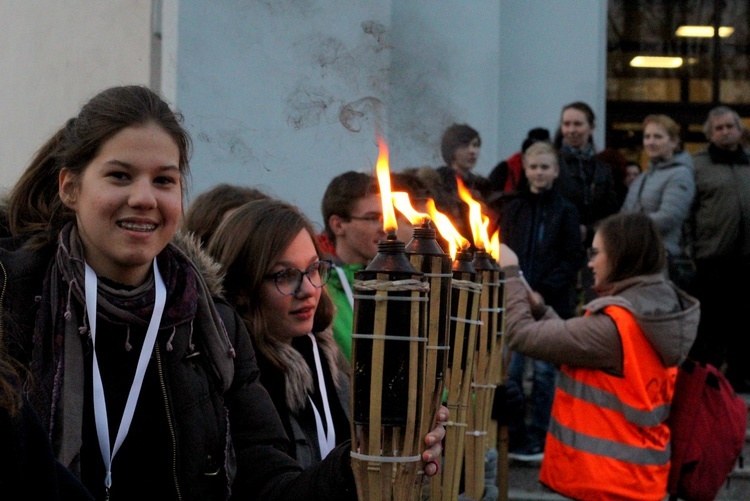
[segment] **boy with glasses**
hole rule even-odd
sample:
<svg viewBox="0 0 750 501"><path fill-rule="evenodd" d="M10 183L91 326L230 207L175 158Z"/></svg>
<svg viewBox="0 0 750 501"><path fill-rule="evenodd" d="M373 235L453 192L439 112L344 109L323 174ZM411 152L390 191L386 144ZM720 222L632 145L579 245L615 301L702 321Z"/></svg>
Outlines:
<svg viewBox="0 0 750 501"><path fill-rule="evenodd" d="M325 228L319 239L322 248L328 253L334 264L330 279L326 287L336 306L333 328L334 338L348 359L351 360L351 340L353 317L353 305L352 286L355 272L365 268L378 252L378 243L386 238L383 227L382 206L377 179L370 174L353 171L349 171L332 178L324 194L321 207Z"/></svg>

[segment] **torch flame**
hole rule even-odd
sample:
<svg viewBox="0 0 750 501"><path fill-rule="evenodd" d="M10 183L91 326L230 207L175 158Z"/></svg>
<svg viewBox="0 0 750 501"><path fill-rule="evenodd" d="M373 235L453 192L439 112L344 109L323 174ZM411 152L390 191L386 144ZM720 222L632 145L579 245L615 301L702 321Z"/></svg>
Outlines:
<svg viewBox="0 0 750 501"><path fill-rule="evenodd" d="M378 135L377 139L379 148L379 153L376 166L376 170L378 179L383 211L383 226L384 230L389 236L393 237L398 227L392 201L388 153L388 149L384 140Z"/></svg>
<svg viewBox="0 0 750 501"><path fill-rule="evenodd" d="M403 214L408 219L412 225L417 226L430 219L429 214L422 213L415 210L411 204L408 193L404 192L394 192L391 194L393 203L397 210Z"/></svg>
<svg viewBox="0 0 750 501"><path fill-rule="evenodd" d="M488 232L489 222L489 218L482 214L482 204L473 198L460 177L456 176L459 197L469 206L469 218L474 244L478 249L483 250L488 249L491 244Z"/></svg>
<svg viewBox="0 0 750 501"><path fill-rule="evenodd" d="M490 241L489 252L491 256L495 261L499 262L500 256L500 243L499 230L496 230L493 234Z"/></svg>
<svg viewBox="0 0 750 501"><path fill-rule="evenodd" d="M459 249L466 249L470 246L470 242L459 233L453 225L448 217L437 210L433 199L428 199L426 203L426 207L440 234L449 243L449 252L452 258L455 259Z"/></svg>

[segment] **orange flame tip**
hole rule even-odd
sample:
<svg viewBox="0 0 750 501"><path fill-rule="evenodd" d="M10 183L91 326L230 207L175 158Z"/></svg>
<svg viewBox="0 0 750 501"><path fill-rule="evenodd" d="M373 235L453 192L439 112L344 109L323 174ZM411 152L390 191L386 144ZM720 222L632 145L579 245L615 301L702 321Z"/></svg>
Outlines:
<svg viewBox="0 0 750 501"><path fill-rule="evenodd" d="M489 252L492 257L495 261L499 262L500 254L500 241L499 230L496 230L493 234L490 240Z"/></svg>
<svg viewBox="0 0 750 501"><path fill-rule="evenodd" d="M469 217L470 225L475 246L481 250L488 250L491 245L491 241L488 232L490 222L489 217L482 213L482 204L471 196L470 192L466 187L460 176L456 176L459 197L469 206Z"/></svg>
<svg viewBox="0 0 750 501"><path fill-rule="evenodd" d="M448 242L449 248L449 253L454 260L459 250L467 249L471 243L459 233L453 225L448 217L437 210L433 199L428 199L426 205L429 214L436 226L438 231L444 239Z"/></svg>
<svg viewBox="0 0 750 501"><path fill-rule="evenodd" d="M395 234L398 227L391 196L390 169L389 171L388 149L384 140L378 135L377 139L379 148L379 153L376 166L377 175L381 197L381 201L383 210L383 227L386 234Z"/></svg>
<svg viewBox="0 0 750 501"><path fill-rule="evenodd" d="M391 195L395 208L405 216L409 220L412 225L416 226L421 224L425 221L430 219L430 215L416 211L411 204L408 193L404 192L393 192Z"/></svg>

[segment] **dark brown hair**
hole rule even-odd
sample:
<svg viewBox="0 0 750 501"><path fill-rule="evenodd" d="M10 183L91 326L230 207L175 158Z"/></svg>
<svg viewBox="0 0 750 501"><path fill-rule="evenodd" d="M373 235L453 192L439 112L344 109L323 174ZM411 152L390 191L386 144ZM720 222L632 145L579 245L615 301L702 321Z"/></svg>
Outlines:
<svg viewBox="0 0 750 501"><path fill-rule="evenodd" d="M192 233L198 237L202 245L206 246L223 219L227 211L235 209L248 202L268 197L270 196L256 188L221 183L197 196L190 204L184 218L182 226L184 230Z"/></svg>
<svg viewBox="0 0 750 501"><path fill-rule="evenodd" d="M221 224L208 245L208 252L220 263L225 276L224 283L227 298L242 318L252 338L254 346L281 370L286 370L276 348L281 342L269 332L266 321L261 310L261 292L264 279L276 263L279 257L303 229L310 234L317 253L322 256L317 243L315 228L308 218L296 207L283 201L269 198L250 202L240 207ZM314 317L313 332L319 332L328 328L333 321L334 304L324 287Z"/></svg>
<svg viewBox="0 0 750 501"><path fill-rule="evenodd" d="M610 266L610 275L606 278L606 282L614 282L640 275L649 275L663 272L666 265L666 255L660 231L650 217L642 212L617 214L607 217L597 226L596 231L600 235Z"/></svg>
<svg viewBox="0 0 750 501"><path fill-rule="evenodd" d="M576 109L584 114L589 125L592 129L595 128L595 114L592 108L587 103L580 101L576 101L563 106L559 120L562 121L562 116L567 109ZM563 138L560 124L557 129L553 143L558 150L562 148L562 144ZM593 145L593 134L589 138L589 143Z"/></svg>
<svg viewBox="0 0 750 501"><path fill-rule="evenodd" d="M455 150L462 146L467 145L476 137L479 141L479 145L481 148L481 138L478 131L467 124L460 124L454 123L445 130L441 139L441 155L448 166L450 166L454 159Z"/></svg>
<svg viewBox="0 0 750 501"><path fill-rule="evenodd" d="M179 151L179 165L184 187L186 178L189 174L189 155L191 144L189 134L182 126L182 115L172 110L167 103L145 86L120 86L107 89L97 94L82 107L77 117L71 119L40 148L9 195L8 220L10 230L13 235L38 234L29 242L32 247L40 247L56 240L57 234L63 225L74 218L74 213L62 203L58 193L58 180L60 171L66 167L78 180L92 160L97 156L105 142L124 129L152 124L158 125L175 141Z"/></svg>
<svg viewBox="0 0 750 501"><path fill-rule="evenodd" d="M373 195L379 194L379 186L375 177L367 173L352 171L347 171L335 177L329 182L322 199L321 208L324 225L324 231L331 242L335 243L335 236L328 221L332 215L337 215L345 219L351 218L353 208L360 199Z"/></svg>

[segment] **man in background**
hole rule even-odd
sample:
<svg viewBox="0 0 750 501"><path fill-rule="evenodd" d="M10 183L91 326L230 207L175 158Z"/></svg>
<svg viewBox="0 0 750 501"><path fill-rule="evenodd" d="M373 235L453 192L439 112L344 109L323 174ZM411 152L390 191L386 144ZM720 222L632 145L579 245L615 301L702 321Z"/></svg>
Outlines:
<svg viewBox="0 0 750 501"><path fill-rule="evenodd" d="M441 212L445 213L462 236L473 242L473 238L469 216L469 206L460 198L458 190L458 178L470 193L473 199L485 204L491 193L491 185L488 179L473 172L478 159L481 147L481 138L478 131L467 124L454 123L445 130L441 138L441 154L445 162L444 166L438 167L436 171L440 179L440 184L433 188L434 199L437 209ZM490 211L485 205L485 213ZM491 216L491 221L496 218Z"/></svg>
<svg viewBox="0 0 750 501"><path fill-rule="evenodd" d="M334 302L336 309L333 326L334 338L348 359L351 360L353 313L353 302L352 287L355 272L364 269L377 254L379 241L386 239L383 225L382 206L377 179L372 175L360 172L348 171L333 178L326 189L322 201L322 214L325 227L323 232L319 237L322 249L334 263L334 270L326 287Z"/></svg>
<svg viewBox="0 0 750 501"><path fill-rule="evenodd" d="M696 190L691 216L692 251L696 266L696 294L701 302L701 315L697 338L690 353L691 357L724 369L727 377L737 392L750 392L750 368L746 359L750 349L750 338L742 328L745 323L745 309L750 301L750 236L750 152L741 145L745 127L737 112L725 106L719 106L709 112L703 129L710 144L693 155Z"/></svg>

